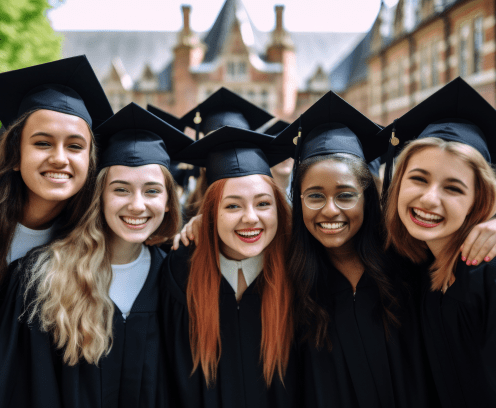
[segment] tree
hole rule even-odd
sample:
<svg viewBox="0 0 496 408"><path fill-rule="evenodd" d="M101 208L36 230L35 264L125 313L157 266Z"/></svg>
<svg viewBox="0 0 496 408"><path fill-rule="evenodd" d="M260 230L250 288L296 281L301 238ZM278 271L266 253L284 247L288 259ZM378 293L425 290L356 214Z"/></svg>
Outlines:
<svg viewBox="0 0 496 408"><path fill-rule="evenodd" d="M63 38L60 34L56 34L52 28L46 16L46 12L51 6L47 0L0 0L0 72L17 69L55 60L61 58L61 47Z"/></svg>

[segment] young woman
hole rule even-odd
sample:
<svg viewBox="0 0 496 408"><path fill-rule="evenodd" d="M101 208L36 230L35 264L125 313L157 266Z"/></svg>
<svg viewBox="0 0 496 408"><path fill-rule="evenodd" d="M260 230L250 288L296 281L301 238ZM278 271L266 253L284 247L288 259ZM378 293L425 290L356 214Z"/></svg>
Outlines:
<svg viewBox="0 0 496 408"><path fill-rule="evenodd" d="M460 78L447 85L396 123L398 131L409 128L414 121L417 127L426 127L417 133L418 138L407 146L399 155L390 190L386 218L388 233L388 244L394 245L398 252L418 264L422 281L421 318L424 337L436 385L443 407L496 407L496 265L494 261L478 266L476 262L458 262L457 249L467 237L472 226L490 218L495 213L496 195L496 176L488 162L496 150L492 138L496 111Z"/></svg>
<svg viewBox="0 0 496 408"><path fill-rule="evenodd" d="M199 245L190 252L183 247L169 255L165 264L164 306L165 330L169 337L168 358L174 376L177 407L250 407L299 406L297 398L296 370L290 354L293 334L292 317L292 289L286 271L284 256L289 234L289 210L284 196L271 177L270 166L284 159L267 153L272 137L245 130L226 126L195 143L181 153L181 161L205 167L209 185L201 207L203 216L200 229L201 237Z"/></svg>
<svg viewBox="0 0 496 408"><path fill-rule="evenodd" d="M407 270L390 255L383 252L383 225L378 193L366 161L380 155L381 146L374 142L373 136L381 129L331 91L303 114L299 119L279 135L274 142L281 145L293 143L293 137L299 133L295 157L297 165L294 173L292 233L289 245L290 269L296 291L295 316L302 342L299 348L304 406L325 407L420 407L435 406L436 396L430 384L430 374L420 335L420 328L412 299L416 290L405 278Z"/></svg>
<svg viewBox="0 0 496 408"><path fill-rule="evenodd" d="M2 239L0 246L0 282L2 281L8 264L25 255L31 248L48 243L54 238L62 236L72 229L89 205L96 168L95 141L91 130L113 115L111 107L86 57L81 56L0 74L0 87L3 96L0 102L0 121L7 128L0 141L0 235Z"/></svg>
<svg viewBox="0 0 496 408"><path fill-rule="evenodd" d="M150 236L169 237L181 226L180 208L173 180L167 168L174 153L191 143L191 139L143 109L131 103L96 130L106 141L94 192L89 206L76 227L64 238L57 240L48 246L35 250L21 261L14 262L8 269L13 273L5 301L1 309L0 332L0 406L5 407L155 407L170 403L167 387L163 386L165 379L164 339L161 335L159 312L160 267L165 255L159 248L142 245Z"/></svg>

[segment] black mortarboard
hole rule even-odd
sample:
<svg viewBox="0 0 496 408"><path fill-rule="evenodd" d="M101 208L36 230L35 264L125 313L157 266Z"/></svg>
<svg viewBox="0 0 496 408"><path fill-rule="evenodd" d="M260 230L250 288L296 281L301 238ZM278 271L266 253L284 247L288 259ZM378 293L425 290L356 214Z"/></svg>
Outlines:
<svg viewBox="0 0 496 408"><path fill-rule="evenodd" d="M310 157L335 153L348 153L359 157L368 162L380 155L387 147L386 143L381 147L374 137L381 128L333 92L331 91L326 94L276 137L273 144L283 149L289 149L296 162L305 160ZM295 141L298 141L299 149L295 149ZM301 138L295 139L300 134Z"/></svg>
<svg viewBox="0 0 496 408"><path fill-rule="evenodd" d="M148 104L147 106L147 110L177 129L183 132L184 132L185 126L182 120L171 114L167 112L152 105Z"/></svg>
<svg viewBox="0 0 496 408"><path fill-rule="evenodd" d="M289 123L282 120L278 120L277 122L264 131L265 134L273 136L276 136L289 126Z"/></svg>
<svg viewBox="0 0 496 408"><path fill-rule="evenodd" d="M223 126L228 126L246 129L255 130L273 118L273 116L264 110L225 88L221 88L181 118L185 125L202 132L205 136L210 132L218 129Z"/></svg>
<svg viewBox="0 0 496 408"><path fill-rule="evenodd" d="M404 146L405 142L418 138L435 137L446 140L460 142L471 146L480 152L487 161L491 163L491 157L496 158L496 110L476 91L462 79L458 77L446 85L381 131L377 136L378 142L382 145L389 142L390 152L386 169L384 185L386 189L389 185L391 174L392 160L397 152Z"/></svg>
<svg viewBox="0 0 496 408"><path fill-rule="evenodd" d="M192 139L174 127L132 102L96 129L95 133L99 136L101 157L99 164L100 168L116 165L135 167L150 164L159 164L169 168L171 156L182 150L192 143Z"/></svg>
<svg viewBox="0 0 496 408"><path fill-rule="evenodd" d="M85 55L60 60L0 74L0 120L5 127L9 126L24 113L37 109L46 109L77 116L85 120L91 127L95 128L112 116L113 112L105 94Z"/></svg>
<svg viewBox="0 0 496 408"><path fill-rule="evenodd" d="M271 143L274 137L244 129L225 126L194 143L179 154L180 161L206 168L207 181L209 185L220 179L246 176L256 174L271 176L270 168L290 156L285 156L272 147Z"/></svg>

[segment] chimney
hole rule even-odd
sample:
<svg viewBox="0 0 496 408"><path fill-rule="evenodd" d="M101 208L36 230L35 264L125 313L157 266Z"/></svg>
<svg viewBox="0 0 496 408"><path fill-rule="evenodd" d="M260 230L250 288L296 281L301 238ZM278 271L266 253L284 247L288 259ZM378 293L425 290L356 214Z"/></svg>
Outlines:
<svg viewBox="0 0 496 408"><path fill-rule="evenodd" d="M275 6L276 20L276 24L275 31L282 31L283 29L283 17L284 5L277 5Z"/></svg>
<svg viewBox="0 0 496 408"><path fill-rule="evenodd" d="M189 5L182 5L181 8L182 8L183 18L183 32L188 33L190 32L190 18L191 6Z"/></svg>

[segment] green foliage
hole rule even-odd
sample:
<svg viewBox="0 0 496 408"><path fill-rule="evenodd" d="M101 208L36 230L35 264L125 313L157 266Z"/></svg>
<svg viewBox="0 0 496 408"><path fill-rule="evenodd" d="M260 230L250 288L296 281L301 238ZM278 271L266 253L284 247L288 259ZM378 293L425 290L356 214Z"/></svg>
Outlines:
<svg viewBox="0 0 496 408"><path fill-rule="evenodd" d="M50 6L47 0L0 0L0 72L17 69L55 60L61 58L61 48L63 37L55 33L46 17L46 13Z"/></svg>

